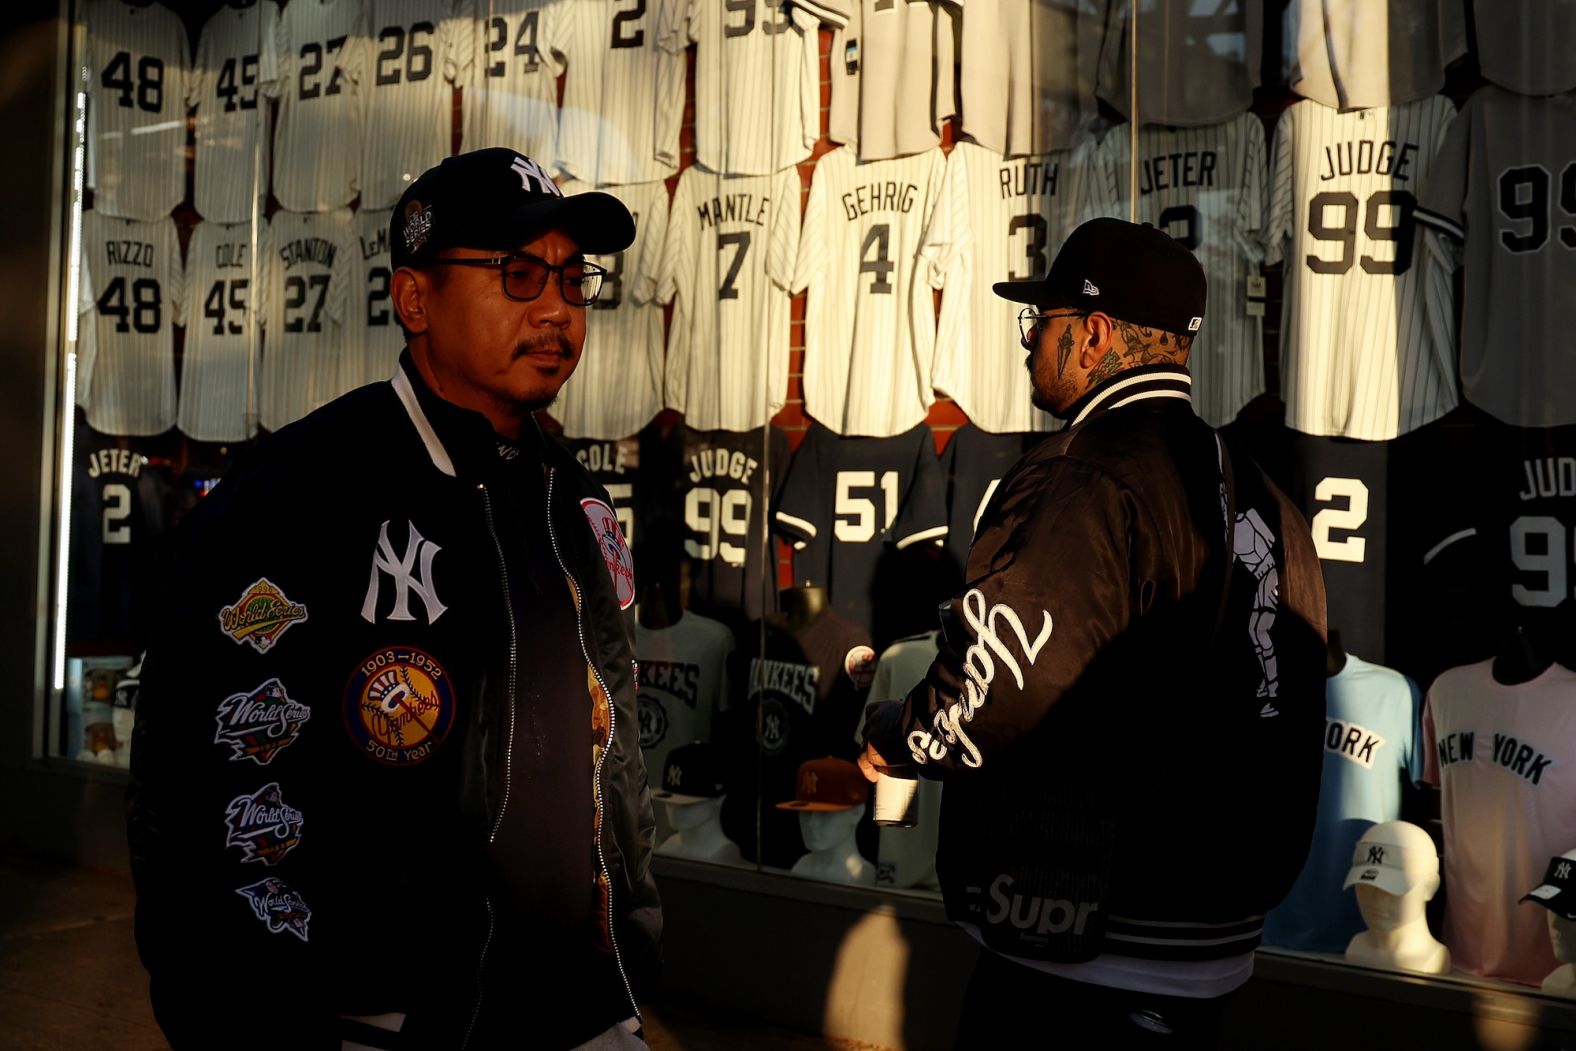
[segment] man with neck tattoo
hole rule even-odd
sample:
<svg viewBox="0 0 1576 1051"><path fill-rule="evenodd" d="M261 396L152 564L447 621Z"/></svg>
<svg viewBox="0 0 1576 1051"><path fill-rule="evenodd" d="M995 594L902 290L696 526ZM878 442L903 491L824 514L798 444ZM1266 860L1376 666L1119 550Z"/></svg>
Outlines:
<svg viewBox="0 0 1576 1051"><path fill-rule="evenodd" d="M451 157L410 183L390 219L391 301L407 343L392 378L354 391L261 441L182 522L179 566L147 656L135 738L129 834L138 893L136 931L156 1016L173 1048L470 1049L641 1049L639 998L654 976L662 915L650 869L654 821L639 744L633 640L634 564L607 492L535 423L577 366L604 272L585 257L627 249L636 231L629 209L608 193L564 196L539 164L498 147ZM248 1003L266 999L265 1025Z"/></svg>
<svg viewBox="0 0 1576 1051"><path fill-rule="evenodd" d="M1205 320L1205 273L1187 248L1153 228L1102 217L1073 231L1043 279L996 283L995 294L1029 306L1019 319L1035 405L1070 422L1010 467L979 518L961 592L941 608L940 652L924 680L903 699L869 706L861 766L873 781L883 774L945 780L936 866L949 914L984 946L963 1003L957 1047L1028 1046L1054 1036L1076 1047L1215 1047L1227 999L1249 978L1265 912L1287 892L1305 860L1316 812L1324 721L1324 591L1309 527L1257 466L1200 420L1191 407L1188 353Z"/></svg>

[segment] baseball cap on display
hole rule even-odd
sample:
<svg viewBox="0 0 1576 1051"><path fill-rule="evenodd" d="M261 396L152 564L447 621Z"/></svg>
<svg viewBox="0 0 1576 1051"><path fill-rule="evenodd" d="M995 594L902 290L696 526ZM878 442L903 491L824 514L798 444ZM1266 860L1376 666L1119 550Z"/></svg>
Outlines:
<svg viewBox="0 0 1576 1051"><path fill-rule="evenodd" d="M1095 218L1080 225L1067 237L1043 279L995 282L994 293L1005 299L1051 310L1072 309L1101 312L1136 325L1176 333L1195 333L1202 325L1208 296L1203 268L1188 248L1157 228L1112 218Z"/></svg>
<svg viewBox="0 0 1576 1051"><path fill-rule="evenodd" d="M1371 885L1391 895L1402 896L1430 878L1438 878L1440 860L1430 841L1426 846L1419 845L1427 840L1427 834L1413 825L1398 821L1374 824L1358 841L1354 849L1351 867L1342 886L1343 890L1359 884ZM1415 833L1421 840L1404 833Z"/></svg>
<svg viewBox="0 0 1576 1051"><path fill-rule="evenodd" d="M511 251L549 231L558 229L570 237L584 254L611 254L629 247L635 236L634 220L625 204L611 194L594 192L565 196L544 168L512 149L495 147L452 156L422 174L407 187L391 215L389 243L392 267L417 266L448 248L464 248Z"/></svg>
<svg viewBox="0 0 1576 1051"><path fill-rule="evenodd" d="M844 811L865 805L868 799L869 785L856 765L848 760L828 757L803 762L798 769L796 780L796 794L793 800L777 803L777 809L812 812Z"/></svg>
<svg viewBox="0 0 1576 1051"><path fill-rule="evenodd" d="M1541 884L1521 898L1520 902L1530 901L1543 906L1566 920L1576 920L1576 849L1550 859L1546 874Z"/></svg>
<svg viewBox="0 0 1576 1051"><path fill-rule="evenodd" d="M653 788L652 799L674 805L693 805L722 797L725 793L725 782L722 773L722 750L716 745L700 741L675 748L669 753L664 766L661 785Z"/></svg>

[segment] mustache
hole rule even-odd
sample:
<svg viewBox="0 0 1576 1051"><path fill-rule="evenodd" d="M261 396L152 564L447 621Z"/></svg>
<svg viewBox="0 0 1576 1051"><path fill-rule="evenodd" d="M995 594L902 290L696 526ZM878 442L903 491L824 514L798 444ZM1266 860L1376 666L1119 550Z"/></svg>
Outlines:
<svg viewBox="0 0 1576 1051"><path fill-rule="evenodd" d="M556 352L561 359L568 360L574 356L574 348L567 336L560 334L543 336L532 340L522 340L514 347L514 358L530 355L540 355Z"/></svg>

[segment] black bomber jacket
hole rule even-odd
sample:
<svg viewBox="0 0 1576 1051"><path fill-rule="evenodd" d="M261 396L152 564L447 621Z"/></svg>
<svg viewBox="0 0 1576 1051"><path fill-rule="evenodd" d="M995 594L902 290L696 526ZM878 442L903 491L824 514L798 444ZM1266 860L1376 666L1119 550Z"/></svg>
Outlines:
<svg viewBox="0 0 1576 1051"><path fill-rule="evenodd" d="M394 380L357 389L271 437L244 458L181 524L175 570L144 666L128 795L129 837L137 892L136 933L158 1020L174 1048L340 1048L338 1016L407 1012L402 1047L457 1049L495 1046L476 1028L488 960L531 949L494 934L500 882L490 874L486 848L504 810L524 794L511 780L510 721L524 648L514 626L525 557L521 514L489 424L428 391L406 355ZM633 566L604 492L571 456L532 427L547 478L548 531L577 607L581 652L561 655L586 667L585 717L593 726L594 798L581 804L596 829L585 870L598 906L585 934L607 974L578 1006L608 1026L630 1017L657 968L662 913L649 868L655 826L638 739L633 658Z"/></svg>
<svg viewBox="0 0 1576 1051"><path fill-rule="evenodd" d="M1168 960L1207 960L1242 954L1257 946L1264 912L1287 892L1305 860L1316 813L1324 722L1324 591L1308 524L1247 456L1230 449L1191 409L1189 374L1172 366L1149 366L1119 373L1086 396L1068 429L1041 442L1008 470L979 520L961 594L943 606L939 657L906 700L871 708L866 736L887 762L912 764L920 775L945 780L937 868L950 918L976 927L987 946L1012 955L1062 962L1083 962L1103 953Z"/></svg>

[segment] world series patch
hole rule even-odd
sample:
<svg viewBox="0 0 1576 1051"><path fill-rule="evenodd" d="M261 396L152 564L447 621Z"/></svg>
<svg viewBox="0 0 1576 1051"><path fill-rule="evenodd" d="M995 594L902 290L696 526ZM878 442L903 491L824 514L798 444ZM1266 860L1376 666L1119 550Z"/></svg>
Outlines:
<svg viewBox="0 0 1576 1051"><path fill-rule="evenodd" d="M220 629L237 644L248 643L259 653L266 653L291 625L309 618L306 605L293 602L275 585L266 578L260 578L247 588L234 605L222 607L218 615Z"/></svg>
<svg viewBox="0 0 1576 1051"><path fill-rule="evenodd" d="M291 699L279 678L272 678L251 691L233 694L220 703L216 717L217 728L213 743L227 745L231 748L230 761L249 759L265 767L278 752L296 741L303 725L311 716L310 708Z"/></svg>
<svg viewBox="0 0 1576 1051"><path fill-rule="evenodd" d="M627 609L635 602L634 566L632 554L619 525L614 509L602 501L594 498L584 498L580 503L599 545L615 589L620 608Z"/></svg>
<svg viewBox="0 0 1576 1051"><path fill-rule="evenodd" d="M347 684L343 713L347 730L359 749L375 760L392 765L408 765L427 760L447 737L455 721L456 705L451 677L431 655L416 648L392 647L375 652L361 662Z"/></svg>
<svg viewBox="0 0 1576 1051"><path fill-rule="evenodd" d="M231 801L226 810L226 846L240 847L243 852L242 863L258 861L270 866L278 864L300 841L304 819L301 811L285 804L279 783L271 782L253 793L238 796Z"/></svg>
<svg viewBox="0 0 1576 1051"><path fill-rule="evenodd" d="M304 942L308 941L308 928L311 917L311 910L302 898L279 879L271 877L248 886L237 889L236 893L247 900L255 917L266 924L270 933L289 932Z"/></svg>

